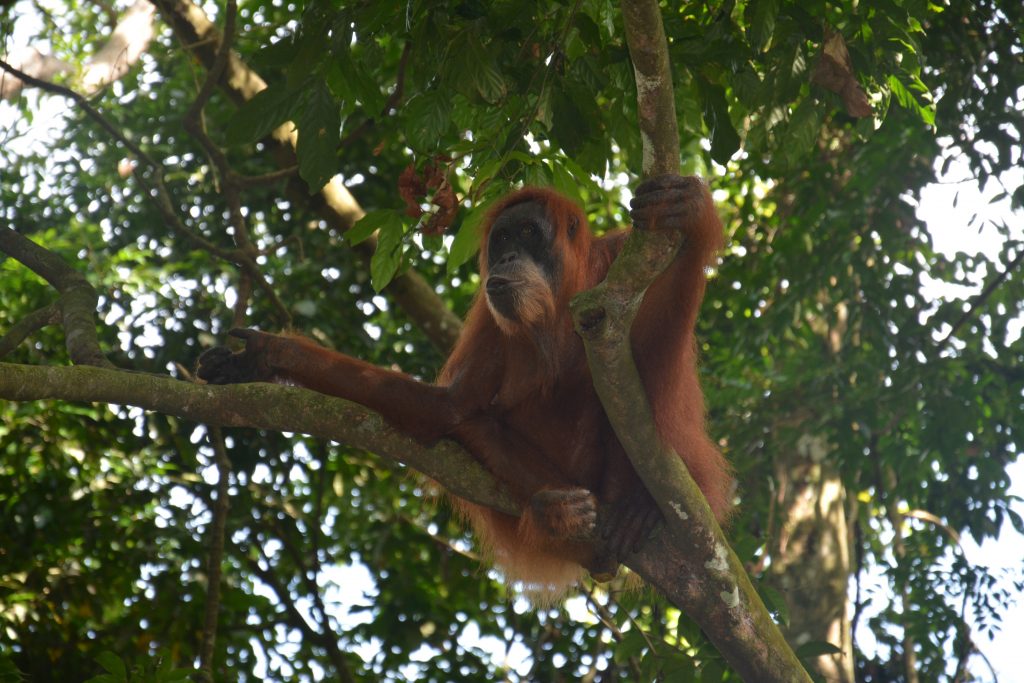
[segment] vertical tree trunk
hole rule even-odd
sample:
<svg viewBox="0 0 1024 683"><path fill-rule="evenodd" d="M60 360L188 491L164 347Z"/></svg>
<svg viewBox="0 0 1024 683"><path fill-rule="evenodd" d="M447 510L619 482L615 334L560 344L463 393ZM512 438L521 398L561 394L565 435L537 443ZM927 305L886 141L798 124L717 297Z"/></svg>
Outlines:
<svg viewBox="0 0 1024 683"><path fill-rule="evenodd" d="M795 648L812 641L826 641L839 648L842 653L821 656L809 662L829 682L854 683L854 663L848 594L848 584L851 573L851 538L845 487L829 461L830 444L820 436L806 435L798 441L796 452L776 454L777 505L779 528L775 534L771 551L770 580L785 596L791 621L785 632L787 639Z"/></svg>

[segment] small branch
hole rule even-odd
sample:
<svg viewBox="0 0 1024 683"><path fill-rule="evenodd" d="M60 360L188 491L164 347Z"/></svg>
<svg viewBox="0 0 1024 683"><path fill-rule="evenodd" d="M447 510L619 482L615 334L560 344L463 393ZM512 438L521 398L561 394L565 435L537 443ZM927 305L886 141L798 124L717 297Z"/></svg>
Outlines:
<svg viewBox="0 0 1024 683"><path fill-rule="evenodd" d="M610 632L617 643L621 643L624 639L624 635L614 622L614 618L605 606L597 601L591 588L586 594L587 600L592 608L592 613L604 626ZM637 656L633 655L628 658L628 663L634 677L638 680L644 678ZM627 612L632 627L637 629L647 644L648 648L653 656L657 656L657 651L654 645L649 639L647 634L632 619Z"/></svg>
<svg viewBox="0 0 1024 683"><path fill-rule="evenodd" d="M98 297L96 291L84 277L65 263L62 258L12 229L2 228L0 232L0 250L12 257L40 276L61 294L59 303L65 334L65 343L69 356L74 364L113 368L100 349L95 318Z"/></svg>
<svg viewBox="0 0 1024 683"><path fill-rule="evenodd" d="M893 539L892 543L893 555L898 565L902 565L906 559L906 549L904 541L903 525L904 515L899 511L896 495L887 495L884 507L886 516L893 530ZM902 650L902 656L905 680L909 683L918 683L919 679L914 640L907 625L903 624ZM883 466L882 473L884 484L883 490L887 492L895 492L899 489L897 476L894 469L889 466ZM910 592L909 579L899 589L900 607L905 618L909 615L910 605Z"/></svg>
<svg viewBox="0 0 1024 683"><path fill-rule="evenodd" d="M208 566L207 575L207 597L205 607L205 615L200 656L200 669L202 677L208 682L213 682L213 661L221 597L222 568L226 523L230 504L229 493L231 464L226 452L223 434L219 428L211 428L209 432L209 439L214 450L218 477L216 499L213 506L213 518L210 530Z"/></svg>
<svg viewBox="0 0 1024 683"><path fill-rule="evenodd" d="M0 337L0 360L16 348L33 333L47 326L58 323L62 320L60 302L58 301L32 312L10 327L6 334Z"/></svg>
<svg viewBox="0 0 1024 683"><path fill-rule="evenodd" d="M236 179L240 187L247 188L261 187L274 184L283 180L287 180L295 176L298 171L298 167L294 165L279 170L256 176L246 176L236 175Z"/></svg>
<svg viewBox="0 0 1024 683"><path fill-rule="evenodd" d="M329 613L323 600L317 578L323 572L317 553L313 553L313 567L307 567L307 563L301 549L294 543L293 538L289 531L299 534L294 522L294 517L290 519L290 529L284 529L281 520L272 517L268 520L262 521L262 525L275 533L277 539L293 562L301 580L315 608L309 612L315 620L321 632L326 633L332 633L334 629L331 624Z"/></svg>
<svg viewBox="0 0 1024 683"><path fill-rule="evenodd" d="M343 683L354 683L354 679L342 652L338 647L337 640L334 633L319 631L310 626L292 599L287 587L281 584L276 573L263 568L257 560L249 558L248 563L250 570L272 589L278 599L278 603L284 606L292 626L300 630L309 641L319 644L324 650L334 666L337 679ZM256 546L262 559L270 566L270 561L263 550L262 544L257 541Z"/></svg>
<svg viewBox="0 0 1024 683"><path fill-rule="evenodd" d="M214 92L227 66L231 52L237 14L237 0L230 0L226 3L224 36L217 47L213 62L195 99L183 117L183 126L201 145L215 168L220 179L221 190L229 209L229 220L237 249L232 252L225 252L242 271L242 278L248 280L249 289L253 282L265 293L276 312L282 327L290 327L291 315L255 262L255 256L258 251L252 243L242 209L241 186L225 154L207 134L203 120L203 110ZM246 307L249 302L248 298L239 300L239 306Z"/></svg>
<svg viewBox="0 0 1024 683"><path fill-rule="evenodd" d="M952 338L966 323L972 319L977 312L1000 286L1006 282L1009 277L1024 261L1024 246L1020 246L1018 255L1008 263L1003 271L984 287L982 291L971 298L969 306L952 326L948 334L939 342L938 347L943 348L949 343Z"/></svg>
<svg viewBox="0 0 1024 683"><path fill-rule="evenodd" d="M147 0L136 0L113 29L109 40L84 63L79 85L88 96L94 94L103 87L123 77L147 49L154 35L155 7ZM16 72L5 70L15 75L17 79L0 78L0 100L11 100L27 85L40 88L57 74L74 72L75 66L49 55L44 55L34 48L21 48L10 55L10 61L17 64ZM116 19L116 15L111 15L112 8L104 3L102 7L112 22Z"/></svg>
<svg viewBox="0 0 1024 683"><path fill-rule="evenodd" d="M147 0L136 0L116 26L107 43L95 53L85 66L81 80L81 85L85 92L91 95L110 83L123 77L147 49L154 35L155 6Z"/></svg>
<svg viewBox="0 0 1024 683"><path fill-rule="evenodd" d="M56 75L73 71L73 67L66 62L40 52L34 48L29 47L16 50L5 56L16 70L46 83ZM32 85L22 78L9 78L6 74L11 72L5 70L4 74L0 74L0 100L13 100L26 84Z"/></svg>
<svg viewBox="0 0 1024 683"><path fill-rule="evenodd" d="M390 115L391 110L398 107L404 94L405 75L408 59L411 52L412 40L406 40L397 68L395 87L378 116L385 117ZM376 125L376 119L371 117L364 120L343 138L339 141L338 149L343 150Z"/></svg>
<svg viewBox="0 0 1024 683"><path fill-rule="evenodd" d="M139 146L119 130L80 94L68 88L32 78L0 60L0 68L48 92L69 98L112 137L125 147L149 169L152 177L148 179L141 173L134 175L146 191L146 196L153 200L164 221L168 226L195 246L214 256L237 266L245 273L266 293L282 322L286 327L291 318L290 314L260 271L249 252L244 246L234 250L224 249L188 228L178 215L163 178L163 168ZM232 216L241 216L240 202L237 197L232 209ZM222 56L222 63L227 61L227 49ZM211 141L209 145L219 152ZM214 86L208 85L210 93Z"/></svg>
<svg viewBox="0 0 1024 683"><path fill-rule="evenodd" d="M130 150L137 157L151 167L159 168L155 161L151 158L137 145L125 136L92 106L84 96L68 88L35 78L21 71L4 61L0 59L0 69L13 75L30 85L37 87L47 92L69 98L75 102L78 107L94 120L113 137Z"/></svg>

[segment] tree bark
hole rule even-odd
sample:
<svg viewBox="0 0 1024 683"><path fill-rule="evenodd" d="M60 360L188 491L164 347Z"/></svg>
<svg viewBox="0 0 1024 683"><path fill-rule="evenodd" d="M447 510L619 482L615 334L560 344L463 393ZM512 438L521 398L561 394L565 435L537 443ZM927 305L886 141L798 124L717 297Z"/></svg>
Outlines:
<svg viewBox="0 0 1024 683"><path fill-rule="evenodd" d="M575 297L571 306L577 330L583 338L594 385L615 432L644 483L660 507L666 523L659 538L647 543L643 552L624 561L698 623L721 654L746 682L805 681L811 680L772 619L718 525L700 490L678 455L660 437L631 353L630 330L646 289L685 246L683 234L672 231L633 231L602 284ZM621 7L636 78L645 177L680 171L678 135L667 43L657 0L623 0Z"/></svg>
<svg viewBox="0 0 1024 683"><path fill-rule="evenodd" d="M222 386L198 385L163 376L82 366L53 368L0 363L0 399L23 401L57 400L106 403L143 408L215 426L249 427L308 434L365 449L393 461L403 463L431 477L453 494L512 515L521 511L499 483L456 443L445 440L426 448L388 426L378 415L353 403L301 388L262 383ZM697 516L684 524L662 527L642 549L624 560L637 574L698 622L728 662L747 682L778 683L809 680L757 597L739 563L715 525L709 510L704 510L709 523Z"/></svg>
<svg viewBox="0 0 1024 683"><path fill-rule="evenodd" d="M806 435L799 442L795 452L777 454L775 458L779 528L773 537L769 582L776 586L785 597L790 617L789 625L784 630L788 641L797 647L809 642L828 642L839 648L841 653L820 656L808 662L829 682L854 683L854 660L848 590L852 567L850 531L845 487L831 462L830 445L821 437Z"/></svg>

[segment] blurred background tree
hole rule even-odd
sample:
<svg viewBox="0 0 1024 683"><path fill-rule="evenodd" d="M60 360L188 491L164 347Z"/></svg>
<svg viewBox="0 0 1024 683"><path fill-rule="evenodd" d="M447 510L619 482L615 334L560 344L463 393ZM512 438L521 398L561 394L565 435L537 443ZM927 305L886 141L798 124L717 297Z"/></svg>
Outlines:
<svg viewBox="0 0 1024 683"><path fill-rule="evenodd" d="M957 546L960 533L982 542L1008 524L1024 532L1007 490L1024 406L1024 348L1020 340L1024 236L1020 227L1024 7L1015 2L806 2L771 0L665 6L685 168L709 178L727 228L727 247L710 281L700 328L710 426L738 471L740 512L729 533L792 640L829 681L962 680L980 670L974 640L997 626L1021 580L969 562ZM227 13L221 4L173 0L113 4L42 1L7 3L0 11L5 64L88 96L87 104L19 84L8 68L1 76L0 220L70 262L99 292L100 345L119 368L179 375L238 321L268 329L291 326L336 349L429 379L435 374L455 333L478 283L472 261L483 206L519 182L554 186L581 201L598 232L621 224L640 163L635 87L617 4L600 0L565 2L241 2L231 35L232 59L215 63ZM566 608L532 612L476 561L470 539L417 479L364 452L305 437L242 429L224 431L233 473L213 674L217 680L734 680L691 621L651 594L589 586ZM113 406L43 402L0 404L0 669L41 681L173 679L200 659L215 469L204 429L170 416ZM998 185L1018 224L977 221L961 228L999 246L988 252L939 253L918 214L922 192L955 163L982 187ZM0 334L55 300L52 289L13 259L0 260ZM45 327L6 354L5 361L37 365L68 363L60 328ZM209 69L224 67L218 90L201 93ZM866 652L853 639L857 621L876 640Z"/></svg>

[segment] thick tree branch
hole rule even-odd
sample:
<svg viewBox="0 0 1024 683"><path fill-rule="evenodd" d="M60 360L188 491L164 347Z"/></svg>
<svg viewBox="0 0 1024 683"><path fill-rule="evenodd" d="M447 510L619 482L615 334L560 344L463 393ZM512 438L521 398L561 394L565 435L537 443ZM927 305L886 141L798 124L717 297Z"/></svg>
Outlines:
<svg viewBox="0 0 1024 683"><path fill-rule="evenodd" d="M510 514L518 514L520 508L484 468L454 442L444 440L430 447L425 447L387 425L380 416L356 404L300 388L261 383L221 386L193 384L158 375L84 367L45 367L0 363L0 399L33 401L50 399L135 406L212 425L226 427L250 427L275 431L298 432L337 441L407 465L436 480L455 495Z"/></svg>
<svg viewBox="0 0 1024 683"><path fill-rule="evenodd" d="M684 237L673 231L633 232L600 286L578 295L571 304L577 328L584 340L594 384L612 424L633 465L660 506L668 525L660 531L671 543L647 543L661 548L656 557L649 553L626 559L626 563L658 588L701 626L718 649L744 680L761 682L810 680L758 596L740 562L728 544L697 485L674 450L661 439L632 356L630 330L646 289L674 258ZM636 76L645 176L679 172L678 136L666 41L657 0L623 0L621 5Z"/></svg>
<svg viewBox="0 0 1024 683"><path fill-rule="evenodd" d="M667 43L658 3L648 1L622 0L620 4L630 56L633 63L638 100L639 126L643 144L642 170L645 177L667 174L677 174L680 168L678 128L674 102L674 94Z"/></svg>

